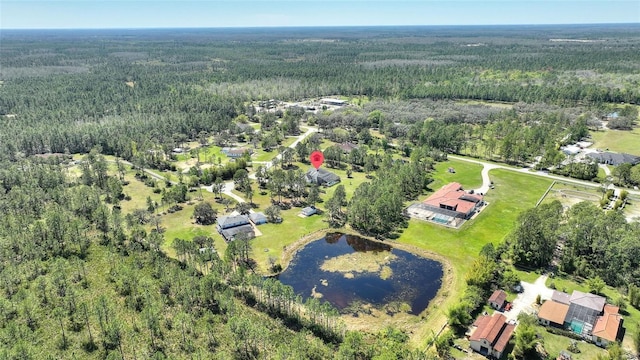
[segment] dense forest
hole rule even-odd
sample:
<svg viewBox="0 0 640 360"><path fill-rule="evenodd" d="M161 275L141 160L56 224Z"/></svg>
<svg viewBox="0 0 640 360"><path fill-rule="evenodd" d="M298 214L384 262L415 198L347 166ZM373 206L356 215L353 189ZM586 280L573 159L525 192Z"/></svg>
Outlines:
<svg viewBox="0 0 640 360"><path fill-rule="evenodd" d="M409 334L391 327L375 333L346 331L337 309L314 297L304 301L288 287L257 272L249 239L238 238L221 251L208 236L166 239L156 214L159 206L179 211L199 185L208 185L219 200L226 180L249 201L235 205L239 213L247 213L253 204L252 170L259 193L270 198L265 213L272 223L282 222L281 210L324 202L327 226L344 226L376 238L392 238L408 224L402 208L427 190L435 163L455 154L544 169L586 180L599 179L595 162L565 165L560 146L579 140L601 126L600 119L615 110L620 116L608 123L610 129L631 130L637 120L640 101L640 28L634 24L609 26L348 28L163 30L1 31L0 39L0 269L0 359L86 358L107 359L165 358L426 359L437 355L408 345ZM505 244L485 247L473 266L462 301L448 313L452 329L460 331L495 286L508 287L519 281L500 259L535 269L555 265L560 272L625 289L633 307L640 302L638 227L616 212L605 213L595 205L577 204L566 212L554 202L524 212ZM198 160L187 172L177 172L175 151L189 142L225 147L235 143L274 154L270 167L251 163L249 154L223 165L211 155L201 162L199 147L184 155ZM367 179L352 189L343 184L321 201L319 187L307 185L301 164L308 164L309 152L328 142L325 167ZM272 112L257 112L254 105L269 99L295 101L326 96L344 96L352 105L333 111L306 112L298 106ZM121 204L131 199L124 174L129 172L160 196L159 204L148 197L144 208L124 213ZM640 185L640 165L616 167L611 182L626 186ZM205 202L197 204L193 217L196 224L215 223L216 210ZM302 124L319 130L292 148L283 145L286 136L299 136ZM448 332L434 343L441 358L452 339ZM170 170L162 185L142 169ZM342 142L359 145L347 155L338 147Z"/></svg>
<svg viewBox="0 0 640 360"><path fill-rule="evenodd" d="M631 24L600 28L596 27L482 28L383 28L281 30L273 33L257 30L51 31L3 31L0 64L0 114L4 114L0 154L11 159L20 154L88 152L94 145L100 145L106 154L117 154L129 160L138 152L154 146L176 144L182 134L194 139L201 132L216 133L235 130L229 121L245 111L246 101L275 98L291 100L337 94L405 102L414 99L475 99L591 107L595 110L607 103L639 103L637 63L640 59L633 45L639 40L638 29ZM446 117L460 122L460 115ZM560 41L563 39L587 39L583 41Z"/></svg>

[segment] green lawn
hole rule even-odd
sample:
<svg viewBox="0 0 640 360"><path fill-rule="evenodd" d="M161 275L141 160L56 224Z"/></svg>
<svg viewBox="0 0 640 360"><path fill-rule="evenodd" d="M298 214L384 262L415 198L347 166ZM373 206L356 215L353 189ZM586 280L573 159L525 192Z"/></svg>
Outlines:
<svg viewBox="0 0 640 360"><path fill-rule="evenodd" d="M471 189L479 187L482 185L481 171L483 166L479 164L452 159L447 161L438 163L434 166L436 170L433 174L434 181L428 186L435 191L439 189L443 186L451 182L458 182L466 189ZM450 173L447 171L450 166L455 170L455 173Z"/></svg>
<svg viewBox="0 0 640 360"><path fill-rule="evenodd" d="M616 130L595 131L590 132L592 138L594 142L593 148L604 150L607 149L617 152L622 152L636 155L640 155L640 135L640 128L637 127L630 131Z"/></svg>
<svg viewBox="0 0 640 360"><path fill-rule="evenodd" d="M545 350L549 353L551 358L555 358L559 355L560 351L567 351L567 347L571 344L572 339L564 336L550 333L542 326L535 326L537 334L542 335ZM599 355L606 355L606 350L596 346L596 345L586 342L578 341L578 348L581 352L578 354L571 354L574 359L586 360L597 359Z"/></svg>
<svg viewBox="0 0 640 360"><path fill-rule="evenodd" d="M195 224L192 217L195 206L199 201L194 199L200 196L200 191L188 193L193 200L189 203L181 204L183 209L172 214L168 213L161 216L161 225L165 230L164 234L165 241L163 250L173 257L174 254L172 245L175 238L180 238L186 240L191 240L196 236L202 235L214 238L214 246L222 255L227 246L223 238L217 231L214 224L206 226ZM203 199L211 204L218 212L218 216L226 215L224 206L215 202L213 194L206 191L202 191ZM161 208L161 212L166 210L166 208Z"/></svg>
<svg viewBox="0 0 640 360"><path fill-rule="evenodd" d="M157 194L153 193L153 188L147 186L141 181L136 179L133 172L128 172L125 176L125 180L130 184L123 186L123 192L127 195L131 196L131 200L123 200L120 204L122 212L125 215L132 212L133 210L142 208L146 209L147 207L146 199L149 197L155 202L160 203L161 199L161 194ZM155 180L157 185L160 188L164 187L164 181Z"/></svg>
<svg viewBox="0 0 640 360"><path fill-rule="evenodd" d="M251 158L253 161L262 162L266 162L271 161L279 154L277 149L270 151L265 151L260 147L254 150L254 153ZM299 138L296 136L292 136L290 137L286 137L281 143L278 147L283 146L288 147Z"/></svg>
<svg viewBox="0 0 640 360"><path fill-rule="evenodd" d="M444 291L448 295L441 304L436 304L432 307L420 332L413 338L422 340L427 338L431 330L440 328L446 321L445 313L447 308L458 301L465 288L465 276L470 266L477 257L482 246L490 242L496 244L500 243L513 227L519 213L533 206L550 185L551 181L547 179L516 173L506 170L495 169L490 173L495 185L495 189L491 190L484 199L490 204L476 219L468 222L459 230L448 229L437 225L416 220L411 220L408 226L397 241L424 249L446 258L452 266L453 278L452 282L444 285Z"/></svg>
<svg viewBox="0 0 640 360"><path fill-rule="evenodd" d="M258 227L263 235L255 238L253 241L253 257L257 262L259 267L262 272L267 272L268 264L268 258L272 257L280 260L284 247L294 242L307 235L322 229L328 228L328 224L324 220L324 216L320 215L314 215L310 217L304 218L299 217L300 208L293 208L282 212L283 222L279 224L265 224Z"/></svg>

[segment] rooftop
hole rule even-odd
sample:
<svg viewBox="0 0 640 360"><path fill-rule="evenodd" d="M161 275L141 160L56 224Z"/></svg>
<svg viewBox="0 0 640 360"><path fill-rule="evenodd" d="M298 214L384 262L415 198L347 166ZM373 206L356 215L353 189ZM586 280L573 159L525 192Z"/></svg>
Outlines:
<svg viewBox="0 0 640 360"><path fill-rule="evenodd" d="M217 224L219 227L224 229L230 227L242 225L249 224L249 221L247 217L243 215L238 215L234 216L221 216L217 218Z"/></svg>
<svg viewBox="0 0 640 360"><path fill-rule="evenodd" d="M616 341L622 320L621 316L618 314L605 313L604 315L598 317L591 333L596 336L611 342Z"/></svg>
<svg viewBox="0 0 640 360"><path fill-rule="evenodd" d="M321 168L318 169L312 168L307 171L306 175L308 182L314 182L320 185L324 183L330 184L334 184L340 181L340 177L337 175L325 169Z"/></svg>
<svg viewBox="0 0 640 360"><path fill-rule="evenodd" d="M242 225L233 227L221 230L221 233L226 240L226 241L230 241L234 240L235 236L242 233L247 235L249 239L255 237L255 233L251 225L246 224Z"/></svg>
<svg viewBox="0 0 640 360"><path fill-rule="evenodd" d="M506 323L506 318L503 314L495 312L492 316L485 315L480 317L474 323L477 327L470 337L470 341L478 341L485 339L491 344L495 350L502 352L508 343L515 328L515 325Z"/></svg>
<svg viewBox="0 0 640 360"><path fill-rule="evenodd" d="M344 142L338 145L337 146L345 152L347 152L349 153L355 149L359 148L358 147L358 146L350 142Z"/></svg>
<svg viewBox="0 0 640 360"><path fill-rule="evenodd" d="M498 304L502 304L506 301L507 295L503 290L495 290L488 300L489 302L493 302Z"/></svg>
<svg viewBox="0 0 640 360"><path fill-rule="evenodd" d="M604 297L597 295L589 293L584 293L580 291L575 290L572 294L570 300L571 303L587 308L598 311L598 312L602 311L605 305L606 301Z"/></svg>
<svg viewBox="0 0 640 360"><path fill-rule="evenodd" d="M570 300L571 296L566 293L555 290L554 289L551 299L553 301L568 305L570 304Z"/></svg>
<svg viewBox="0 0 640 360"><path fill-rule="evenodd" d="M640 157L633 155L625 153L599 152L594 152L587 154L587 156L601 163L604 163L612 165L617 165L627 163L633 165L640 163Z"/></svg>
<svg viewBox="0 0 640 360"><path fill-rule="evenodd" d="M460 183L454 182L444 186L424 201L425 204L435 207L447 206L458 212L468 214L475 207L478 202L482 201L483 196L478 194L471 194L464 191Z"/></svg>
<svg viewBox="0 0 640 360"><path fill-rule="evenodd" d="M541 306L538 313L538 317L556 324L563 324L569 310L569 305L550 300L544 302Z"/></svg>

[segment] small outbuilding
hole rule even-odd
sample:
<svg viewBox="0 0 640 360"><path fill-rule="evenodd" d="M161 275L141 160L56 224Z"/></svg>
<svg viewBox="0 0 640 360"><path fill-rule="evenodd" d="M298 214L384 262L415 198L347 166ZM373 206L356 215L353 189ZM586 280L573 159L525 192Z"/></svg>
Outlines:
<svg viewBox="0 0 640 360"><path fill-rule="evenodd" d="M254 225L259 225L267 223L267 217L261 212L257 212L249 214L249 218Z"/></svg>
<svg viewBox="0 0 640 360"><path fill-rule="evenodd" d="M308 206L310 207L306 207L301 210L301 215L305 216L306 217L311 216L317 213L317 209L313 206Z"/></svg>
<svg viewBox="0 0 640 360"><path fill-rule="evenodd" d="M506 304L507 293L502 290L495 290L488 300L489 305L496 310L500 310L503 309Z"/></svg>

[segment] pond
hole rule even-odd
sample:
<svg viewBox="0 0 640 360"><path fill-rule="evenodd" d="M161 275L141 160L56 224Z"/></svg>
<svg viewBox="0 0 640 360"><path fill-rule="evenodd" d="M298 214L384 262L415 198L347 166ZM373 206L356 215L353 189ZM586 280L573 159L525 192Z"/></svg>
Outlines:
<svg viewBox="0 0 640 360"><path fill-rule="evenodd" d="M437 261L421 257L408 252L396 249L384 243L372 241L355 236L338 233L329 233L323 238L308 244L296 254L286 270L278 277L281 282L292 287L295 293L306 299L313 296L327 301L340 310L346 310L355 305L368 305L391 312L406 312L416 315L423 311L435 296L441 285L443 273L442 265Z"/></svg>

